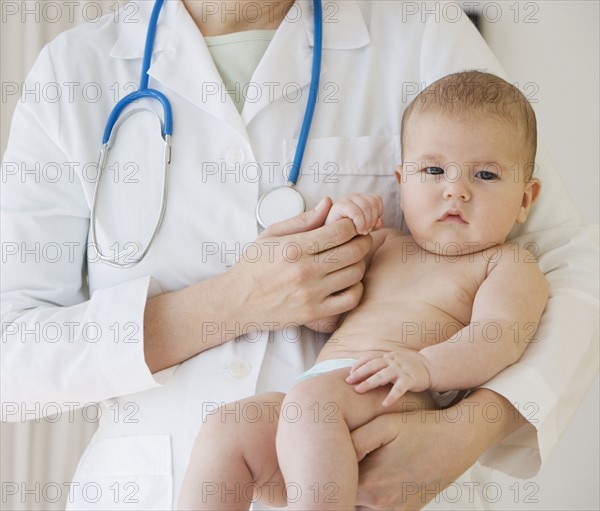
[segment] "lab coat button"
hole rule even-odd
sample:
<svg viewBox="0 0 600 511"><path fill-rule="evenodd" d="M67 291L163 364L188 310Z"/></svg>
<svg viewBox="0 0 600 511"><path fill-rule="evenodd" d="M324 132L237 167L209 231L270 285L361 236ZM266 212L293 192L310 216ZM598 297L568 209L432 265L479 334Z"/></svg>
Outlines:
<svg viewBox="0 0 600 511"><path fill-rule="evenodd" d="M251 370L251 367L249 363L241 361L237 361L229 364L229 371L231 375L235 378L241 379L247 377Z"/></svg>
<svg viewBox="0 0 600 511"><path fill-rule="evenodd" d="M234 146L228 149L225 155L226 164L230 165L243 164L245 160L245 154L243 150L239 147Z"/></svg>

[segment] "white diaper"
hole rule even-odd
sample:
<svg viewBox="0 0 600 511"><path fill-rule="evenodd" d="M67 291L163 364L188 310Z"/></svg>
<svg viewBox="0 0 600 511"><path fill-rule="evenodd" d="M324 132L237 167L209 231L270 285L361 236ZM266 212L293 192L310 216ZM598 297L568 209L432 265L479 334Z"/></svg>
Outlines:
<svg viewBox="0 0 600 511"><path fill-rule="evenodd" d="M353 366L357 359L349 358L345 358L341 359L330 359L319 362L296 378L295 383L309 379L322 374L330 372L335 370Z"/></svg>

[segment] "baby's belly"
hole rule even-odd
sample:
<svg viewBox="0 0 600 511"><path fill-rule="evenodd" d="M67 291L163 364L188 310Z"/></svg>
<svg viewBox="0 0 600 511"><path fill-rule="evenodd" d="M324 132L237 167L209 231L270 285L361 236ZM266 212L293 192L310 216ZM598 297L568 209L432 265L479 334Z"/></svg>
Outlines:
<svg viewBox="0 0 600 511"><path fill-rule="evenodd" d="M319 355L318 360L338 358L360 358L363 354L374 353L386 353L398 350L407 349L418 351L448 339L462 329L465 325L449 314L432 305L422 305L417 307L410 303L391 304L389 300L385 303L380 300L371 299L361 304L344 319L341 325L331 336Z"/></svg>

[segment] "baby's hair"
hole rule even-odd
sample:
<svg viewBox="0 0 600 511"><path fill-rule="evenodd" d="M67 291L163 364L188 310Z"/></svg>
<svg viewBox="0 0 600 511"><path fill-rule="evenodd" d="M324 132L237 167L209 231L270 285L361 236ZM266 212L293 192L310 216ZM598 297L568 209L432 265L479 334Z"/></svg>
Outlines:
<svg viewBox="0 0 600 511"><path fill-rule="evenodd" d="M401 140L403 148L405 141L405 129L412 114L437 113L465 118L474 115L484 115L497 118L516 130L515 136L520 136L523 145L525 160L525 177L527 182L532 177L537 146L537 130L535 113L527 99L518 88L499 77L488 73L473 70L448 75L436 81L424 89L411 103L404 112L401 127Z"/></svg>

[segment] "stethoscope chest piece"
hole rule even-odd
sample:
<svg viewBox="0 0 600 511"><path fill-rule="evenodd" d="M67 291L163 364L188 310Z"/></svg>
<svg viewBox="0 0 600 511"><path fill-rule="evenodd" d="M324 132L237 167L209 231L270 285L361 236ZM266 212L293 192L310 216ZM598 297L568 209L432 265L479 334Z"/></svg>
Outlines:
<svg viewBox="0 0 600 511"><path fill-rule="evenodd" d="M257 219L260 225L265 228L273 224L287 219L302 213L305 211L305 202L303 197L296 189L288 185L274 188L263 195L258 202L256 212Z"/></svg>

